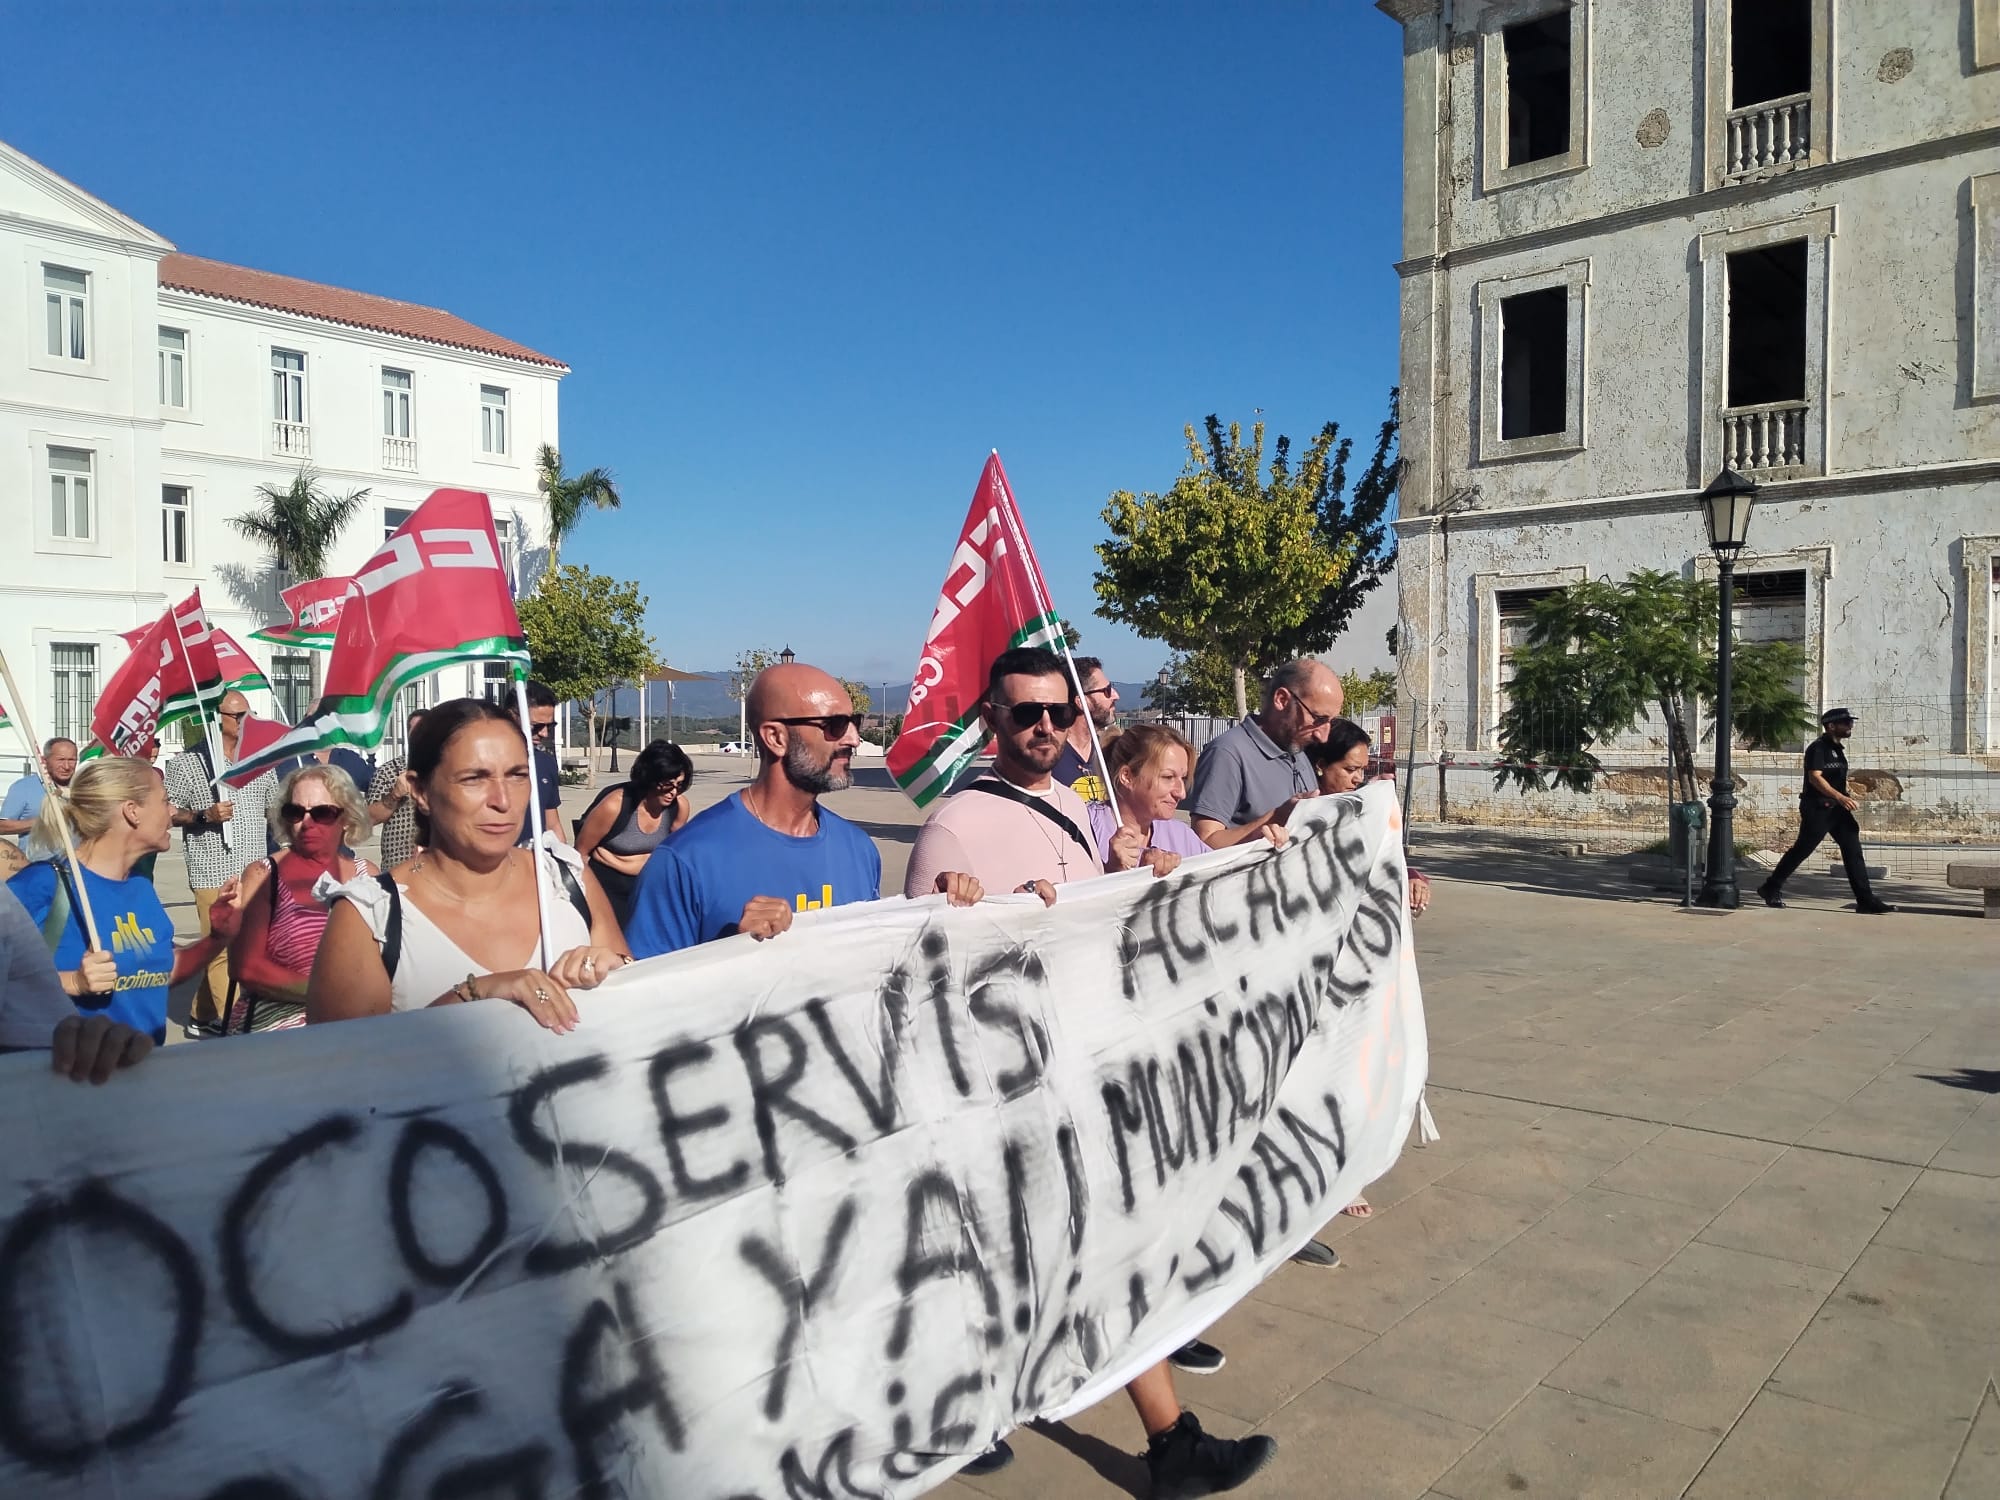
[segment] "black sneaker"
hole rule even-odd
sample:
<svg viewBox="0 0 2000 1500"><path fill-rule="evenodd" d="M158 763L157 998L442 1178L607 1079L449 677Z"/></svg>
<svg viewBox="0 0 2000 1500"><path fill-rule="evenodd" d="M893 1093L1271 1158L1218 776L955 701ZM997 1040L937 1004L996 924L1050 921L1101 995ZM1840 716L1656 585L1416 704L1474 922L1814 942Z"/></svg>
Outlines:
<svg viewBox="0 0 2000 1500"><path fill-rule="evenodd" d="M1239 1440L1218 1439L1205 1433L1193 1413L1183 1411L1176 1425L1150 1438L1145 1457L1150 1476L1152 1500L1188 1500L1233 1489L1250 1479L1267 1464L1278 1446L1273 1438L1254 1434Z"/></svg>
<svg viewBox="0 0 2000 1500"><path fill-rule="evenodd" d="M197 1041L224 1037L225 1033L223 1024L219 1022L206 1022L191 1020L182 1027L184 1039Z"/></svg>
<svg viewBox="0 0 2000 1500"><path fill-rule="evenodd" d="M1864 914L1888 914L1893 913L1897 910L1893 905L1876 900L1871 900L1864 903L1857 903L1857 912Z"/></svg>
<svg viewBox="0 0 2000 1500"><path fill-rule="evenodd" d="M1765 884L1758 887L1756 893L1768 907L1783 908L1785 904L1780 893L1769 885Z"/></svg>
<svg viewBox="0 0 2000 1500"><path fill-rule="evenodd" d="M1331 1269L1340 1269L1341 1261L1336 1251L1316 1240L1310 1240L1290 1258L1293 1262Z"/></svg>
<svg viewBox="0 0 2000 1500"><path fill-rule="evenodd" d="M1177 1370L1196 1375L1209 1375L1220 1371L1226 1363L1226 1356L1217 1347L1197 1339L1188 1342L1169 1356L1169 1362Z"/></svg>
<svg viewBox="0 0 2000 1500"><path fill-rule="evenodd" d="M1009 1466L1014 1460L1015 1456L1010 1444L1005 1439L999 1439L990 1447L961 1468L960 1473L973 1476L995 1473Z"/></svg>

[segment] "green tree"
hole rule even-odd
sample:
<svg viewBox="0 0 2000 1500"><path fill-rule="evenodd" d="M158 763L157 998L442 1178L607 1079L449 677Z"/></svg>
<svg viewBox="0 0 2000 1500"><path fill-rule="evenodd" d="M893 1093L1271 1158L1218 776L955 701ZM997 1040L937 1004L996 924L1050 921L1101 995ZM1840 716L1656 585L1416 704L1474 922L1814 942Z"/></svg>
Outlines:
<svg viewBox="0 0 2000 1500"><path fill-rule="evenodd" d="M279 570L298 582L324 577L333 547L370 493L366 488L337 496L323 487L317 470L303 464L288 485L261 484L255 488L260 502L251 510L230 518L229 525L241 535L269 549Z"/></svg>
<svg viewBox="0 0 2000 1500"><path fill-rule="evenodd" d="M612 473L604 468L593 468L577 476L565 476L560 453L553 446L545 443L540 447L537 457L537 485L544 497L548 508L550 565L546 578L553 575L560 562L561 547L580 520L586 507L601 510L620 508L622 503Z"/></svg>
<svg viewBox="0 0 2000 1500"><path fill-rule="evenodd" d="M1341 674L1344 703L1343 714L1352 718L1387 704L1393 706L1397 689L1397 680L1393 671L1378 669L1365 678L1356 669Z"/></svg>
<svg viewBox="0 0 2000 1500"><path fill-rule="evenodd" d="M850 696L855 712L864 715L870 712L872 705L872 700L867 686L855 680L841 679L841 683Z"/></svg>
<svg viewBox="0 0 2000 1500"><path fill-rule="evenodd" d="M1715 583L1651 570L1634 573L1622 582L1600 579L1574 583L1534 604L1526 642L1511 653L1513 674L1499 728L1502 756L1495 787L1513 783L1525 792L1554 786L1589 793L1601 763L1592 748L1634 729L1651 709L1664 724L1678 800L1696 800L1694 749L1687 729L1693 703L1714 704L1719 600ZM1777 749L1808 731L1814 721L1796 685L1804 666L1803 652L1790 641L1737 644L1733 661L1732 714L1735 731L1752 748Z"/></svg>
<svg viewBox="0 0 2000 1500"><path fill-rule="evenodd" d="M655 644L645 628L646 600L635 581L616 581L583 567L563 565L552 568L536 591L518 602L518 615L528 642L535 674L562 700L580 703L587 720L587 743L598 744L598 696L620 679L644 679L656 669ZM595 756L589 761L588 784L595 785Z"/></svg>
<svg viewBox="0 0 2000 1500"><path fill-rule="evenodd" d="M1174 655L1165 666L1166 680L1153 682L1145 689L1148 706L1170 713L1197 716L1225 717L1230 714L1234 699L1234 677L1231 665L1216 654L1205 652L1181 652Z"/></svg>
<svg viewBox="0 0 2000 1500"><path fill-rule="evenodd" d="M754 648L740 652L728 680L728 696L739 703L739 743L747 743L747 694L758 673L779 662L779 652L769 648Z"/></svg>
<svg viewBox="0 0 2000 1500"><path fill-rule="evenodd" d="M1262 422L1254 425L1248 446L1237 423L1225 432L1211 416L1206 446L1187 426L1188 465L1166 494L1115 492L1101 514L1111 536L1095 548L1103 566L1094 576L1099 615L1182 652L1208 653L1229 664L1235 710L1246 713L1245 679L1267 658L1271 640L1290 638L1305 629L1348 561L1323 542L1315 500L1325 491L1329 443L1316 442L1295 473L1289 463L1289 440L1280 438L1267 476L1264 463Z"/></svg>

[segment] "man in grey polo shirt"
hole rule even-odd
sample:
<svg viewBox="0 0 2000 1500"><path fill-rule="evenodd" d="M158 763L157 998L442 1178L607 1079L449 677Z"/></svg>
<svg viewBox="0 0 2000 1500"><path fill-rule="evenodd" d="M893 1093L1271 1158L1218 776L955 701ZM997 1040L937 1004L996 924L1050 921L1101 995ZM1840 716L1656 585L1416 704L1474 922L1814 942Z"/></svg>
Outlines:
<svg viewBox="0 0 2000 1500"><path fill-rule="evenodd" d="M1285 841L1284 827L1298 800L1318 794L1317 778L1303 752L1306 745L1324 741L1344 702L1340 679L1320 661L1302 658L1277 667L1265 682L1261 711L1217 737L1201 750L1188 802L1193 830L1212 848L1225 848L1260 836L1279 846ZM1332 1269L1341 1265L1337 1252L1312 1239L1292 1259Z"/></svg>
<svg viewBox="0 0 2000 1500"><path fill-rule="evenodd" d="M1344 702L1340 678L1317 659L1301 659L1278 666L1265 682L1261 710L1211 741L1200 752L1188 801L1193 829L1211 848L1223 848L1260 836L1282 841L1267 829L1282 829L1298 799L1317 794L1317 779L1303 751L1306 745L1324 741Z"/></svg>

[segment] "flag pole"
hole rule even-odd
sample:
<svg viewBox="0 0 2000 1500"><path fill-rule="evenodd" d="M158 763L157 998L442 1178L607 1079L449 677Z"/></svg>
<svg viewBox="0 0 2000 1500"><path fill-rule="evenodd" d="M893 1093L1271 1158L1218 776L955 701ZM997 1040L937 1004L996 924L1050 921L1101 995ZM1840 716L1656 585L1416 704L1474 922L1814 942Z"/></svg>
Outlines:
<svg viewBox="0 0 2000 1500"><path fill-rule="evenodd" d="M211 791L217 800L231 800L221 796L223 767L216 763L221 747L219 736L209 715L199 684L195 677L179 617L170 606L168 613L171 631L180 651L208 743L211 747ZM227 821L218 828L226 850L233 850L233 843Z"/></svg>
<svg viewBox="0 0 2000 1500"><path fill-rule="evenodd" d="M546 971L551 958L549 935L551 931L547 888L540 866L541 841L543 836L543 814L539 794L539 773L524 677L514 675L516 706L529 757L529 797L533 837L530 844L531 868L536 896L539 929L537 953L538 967Z"/></svg>
<svg viewBox="0 0 2000 1500"><path fill-rule="evenodd" d="M27 706L4 654L0 651L0 677L4 682L16 727L26 742L31 760L44 785L46 798L60 798L61 794L48 770L40 742L30 722ZM90 949L103 951L67 818L58 814L55 820L67 859L76 876L73 882L81 919L87 935Z"/></svg>
<svg viewBox="0 0 2000 1500"><path fill-rule="evenodd" d="M1024 569L1041 611L1061 629L1059 640L1092 745L1095 762L1102 774L1101 780L1115 823L1123 823L1114 786L1097 729L1088 709L1088 701L1068 642L1066 624L1054 611L1042 585L1038 561L1027 541L1009 483L1006 493L1008 504L1003 508L1006 522L1023 557ZM991 452L997 461L997 449Z"/></svg>

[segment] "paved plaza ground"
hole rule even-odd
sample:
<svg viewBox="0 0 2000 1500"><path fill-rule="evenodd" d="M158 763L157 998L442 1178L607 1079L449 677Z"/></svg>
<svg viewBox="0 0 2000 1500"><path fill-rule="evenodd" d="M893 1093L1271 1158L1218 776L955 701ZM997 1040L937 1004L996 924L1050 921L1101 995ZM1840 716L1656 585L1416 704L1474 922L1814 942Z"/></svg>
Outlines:
<svg viewBox="0 0 2000 1500"><path fill-rule="evenodd" d="M2000 968L2000 924L1979 919L1976 894L1890 882L1881 892L1906 910L1886 919L1856 916L1840 881L1801 874L1788 909L1684 914L1607 863L1450 844L1419 829L1415 857L1436 879L1435 907L1416 927L1432 1049L1430 1100L1444 1139L1405 1155L1370 1191L1373 1219L1338 1218L1321 1233L1346 1261L1338 1272L1288 1264L1213 1330L1230 1361L1216 1377L1180 1377L1182 1396L1213 1432L1271 1432L1281 1451L1244 1495L1342 1500L1482 1500L1486 1497L1828 1497L1992 1500L2000 1489ZM955 1485L986 1500L1072 1500L1146 1492L1137 1422L1122 1397L1073 1419L1017 1433L1011 1469ZM829 800L878 838L889 888L898 888L917 816L874 763L858 788ZM697 791L704 806L742 782L747 764L703 756ZM182 876L172 856L160 862L163 894Z"/></svg>

